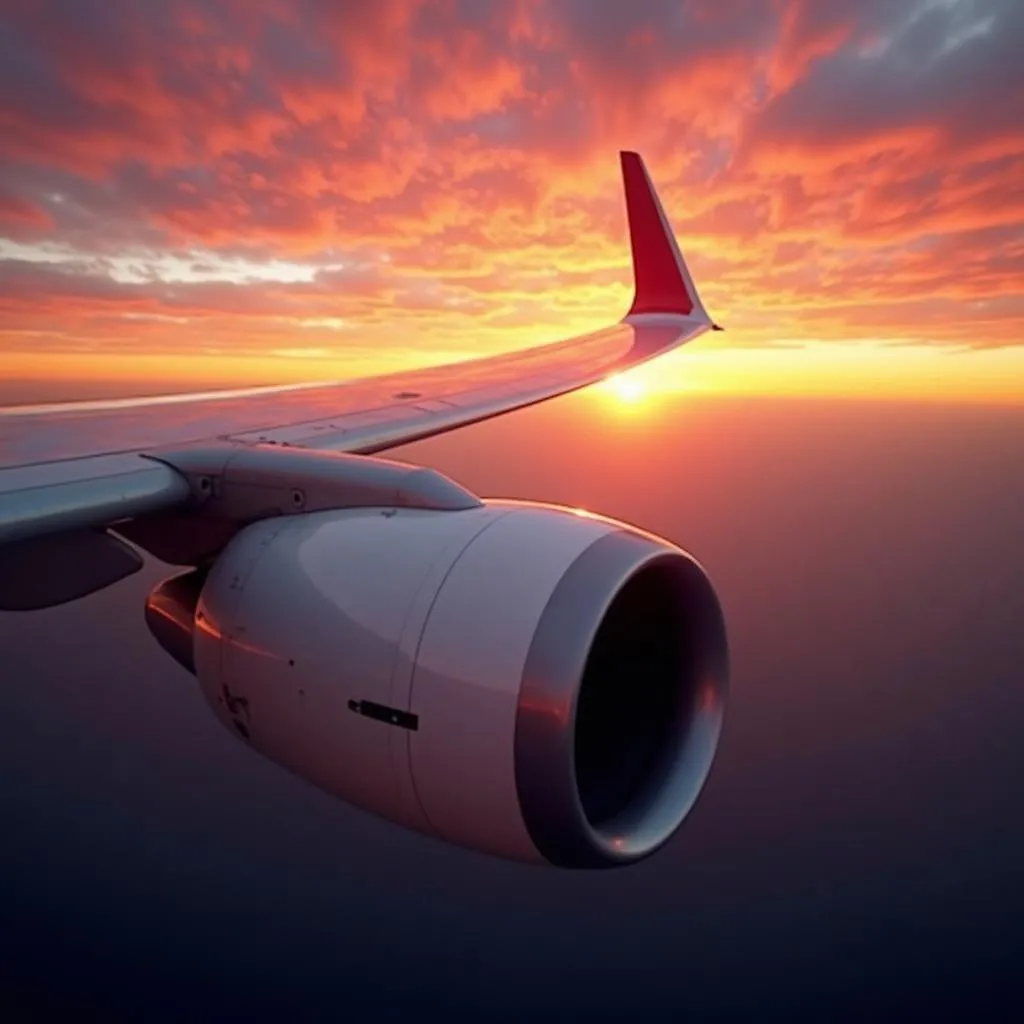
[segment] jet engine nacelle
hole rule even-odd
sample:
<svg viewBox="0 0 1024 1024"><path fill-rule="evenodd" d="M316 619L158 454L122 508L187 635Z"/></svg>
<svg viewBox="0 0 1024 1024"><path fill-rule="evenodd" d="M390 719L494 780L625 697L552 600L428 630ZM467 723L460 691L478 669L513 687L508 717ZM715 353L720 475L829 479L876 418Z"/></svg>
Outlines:
<svg viewBox="0 0 1024 1024"><path fill-rule="evenodd" d="M195 674L213 711L229 730L266 756L346 801L417 831L506 858L572 867L601 867L631 863L653 852L673 834L692 807L707 775L718 740L728 677L726 637L720 605L705 572L693 558L665 541L608 519L554 507L510 502L491 502L459 511L365 508L276 517L250 524L232 539L205 576L198 570L161 583L147 601L147 620L159 643Z"/></svg>

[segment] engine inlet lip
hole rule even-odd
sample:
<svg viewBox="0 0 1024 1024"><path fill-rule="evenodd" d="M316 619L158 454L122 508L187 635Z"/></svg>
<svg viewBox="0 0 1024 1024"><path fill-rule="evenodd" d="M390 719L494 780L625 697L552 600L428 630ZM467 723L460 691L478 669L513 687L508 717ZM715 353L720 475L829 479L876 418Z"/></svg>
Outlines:
<svg viewBox="0 0 1024 1024"><path fill-rule="evenodd" d="M621 528L597 540L578 557L555 589L544 610L525 663L515 730L515 782L525 825L540 853L552 864L567 867L609 867L632 863L654 852L673 835L696 801L710 768L720 732L728 686L728 655L721 607L704 570L693 557L659 539ZM678 727L686 732L678 760L666 767L647 799L632 803L610 820L593 825L585 813L578 786L575 745L578 703L589 653L609 609L630 579L657 564L671 565L692 575L711 636L706 667L701 671L695 703Z"/></svg>

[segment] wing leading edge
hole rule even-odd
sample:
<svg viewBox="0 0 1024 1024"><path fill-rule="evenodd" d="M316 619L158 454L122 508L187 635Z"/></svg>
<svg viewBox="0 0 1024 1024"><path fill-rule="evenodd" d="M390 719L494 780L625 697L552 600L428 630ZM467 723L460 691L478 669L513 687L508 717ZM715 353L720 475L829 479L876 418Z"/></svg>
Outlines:
<svg viewBox="0 0 1024 1024"><path fill-rule="evenodd" d="M183 477L161 461L161 452L215 443L233 451L252 445L293 446L366 455L485 419L579 389L682 345L714 327L706 313L640 156L626 151L621 156L635 283L634 303L622 321L607 328L532 349L445 366L354 381L114 401L0 409L0 572L22 542L75 531L96 530L185 504L192 494ZM0 608L5 605L0 583Z"/></svg>

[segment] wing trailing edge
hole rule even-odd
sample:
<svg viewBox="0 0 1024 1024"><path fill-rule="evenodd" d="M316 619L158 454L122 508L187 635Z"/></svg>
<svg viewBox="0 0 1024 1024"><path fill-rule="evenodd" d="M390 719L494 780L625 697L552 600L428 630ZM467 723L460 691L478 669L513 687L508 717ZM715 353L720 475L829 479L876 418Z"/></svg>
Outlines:
<svg viewBox="0 0 1024 1024"><path fill-rule="evenodd" d="M670 314L684 316L711 324L658 196L640 154L624 150L620 155L631 247L635 289L633 302L625 319L644 314Z"/></svg>

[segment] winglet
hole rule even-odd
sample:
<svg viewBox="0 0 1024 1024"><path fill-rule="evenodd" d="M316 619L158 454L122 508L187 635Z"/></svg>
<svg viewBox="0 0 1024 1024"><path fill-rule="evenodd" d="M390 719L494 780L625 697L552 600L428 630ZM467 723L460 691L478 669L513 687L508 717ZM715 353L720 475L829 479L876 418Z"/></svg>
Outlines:
<svg viewBox="0 0 1024 1024"><path fill-rule="evenodd" d="M655 313L694 316L710 322L641 157L635 152L624 151L620 154L628 218L635 284L634 298L626 319L638 314Z"/></svg>

